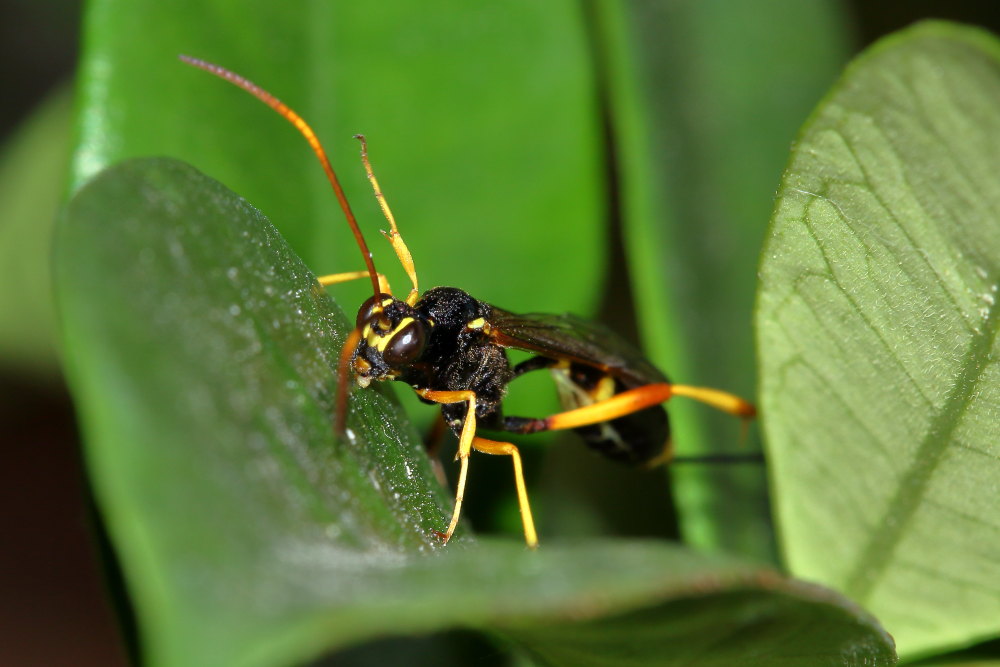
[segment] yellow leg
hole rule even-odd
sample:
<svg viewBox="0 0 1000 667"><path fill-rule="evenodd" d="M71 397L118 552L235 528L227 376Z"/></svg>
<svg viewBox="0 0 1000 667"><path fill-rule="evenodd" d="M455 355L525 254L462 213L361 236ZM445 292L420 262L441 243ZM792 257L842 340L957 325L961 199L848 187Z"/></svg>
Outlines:
<svg viewBox="0 0 1000 667"><path fill-rule="evenodd" d="M446 531L439 534L444 543L448 542L456 529L460 516L467 476L469 455L471 451L476 429L476 394L471 391L450 391L416 390L417 394L423 398L437 403L448 404L463 402L468 402L467 411L460 437L456 460L460 461L461 466L452 518Z"/></svg>
<svg viewBox="0 0 1000 667"><path fill-rule="evenodd" d="M412 284L412 289L406 300L409 305L414 305L419 295L418 284L414 263L410 252L398 230L397 225L376 178L367 155L367 144L363 135L354 135L362 144L361 158L368 178L372 186L378 203L383 213L390 225L390 231L383 234L391 244Z"/></svg>
<svg viewBox="0 0 1000 667"><path fill-rule="evenodd" d="M460 458L461 464L459 478L457 483L455 500L452 518L446 531L442 533L436 533L446 545L456 529L461 514L461 510L467 478L468 468L468 456Z"/></svg>
<svg viewBox="0 0 1000 667"><path fill-rule="evenodd" d="M752 404L732 394L715 389L674 384L658 383L639 387L622 392L610 398L588 405L552 415L542 420L543 427L535 430L557 430L570 429L605 422L669 400L673 396L684 396L699 401L719 410L746 420L756 417L756 409Z"/></svg>
<svg viewBox="0 0 1000 667"><path fill-rule="evenodd" d="M756 417L756 409L754 405L737 396L727 392L711 388L674 384L671 388L674 396L684 396L706 404L718 410L746 420Z"/></svg>
<svg viewBox="0 0 1000 667"><path fill-rule="evenodd" d="M369 273L365 270L363 271L356 271L325 275L317 278L318 282L325 287L331 285L369 277ZM385 294L392 294L390 286L388 281L384 274L377 273L380 291Z"/></svg>
<svg viewBox="0 0 1000 667"><path fill-rule="evenodd" d="M511 443L495 441L477 437L473 441L473 448L477 451L488 454L497 455L507 455L512 457L519 505L526 542L529 548L538 548L538 539L533 520L525 484L521 459L518 448Z"/></svg>

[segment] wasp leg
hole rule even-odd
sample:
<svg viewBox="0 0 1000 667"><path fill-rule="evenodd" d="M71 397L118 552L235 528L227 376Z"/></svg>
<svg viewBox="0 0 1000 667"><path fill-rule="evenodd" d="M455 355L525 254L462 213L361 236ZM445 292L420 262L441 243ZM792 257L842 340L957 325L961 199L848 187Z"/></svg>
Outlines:
<svg viewBox="0 0 1000 667"><path fill-rule="evenodd" d="M512 369L513 375L512 380L524 374L532 371L545 369L560 365L565 362L554 360L540 356L535 356L519 363Z"/></svg>
<svg viewBox="0 0 1000 667"><path fill-rule="evenodd" d="M473 439L473 448L477 451L488 454L497 455L507 455L512 457L514 469L515 480L521 517L527 546L531 548L537 548L538 540L532 516L525 484L521 459L518 448L511 443L494 441L479 437Z"/></svg>
<svg viewBox="0 0 1000 667"><path fill-rule="evenodd" d="M447 530L438 534L444 543L448 543L456 528L460 516L467 476L469 455L471 451L476 429L476 394L472 391L439 391L423 389L416 389L416 393L422 398L436 403L447 404L467 402L467 411L460 437L456 459L460 461L461 468L456 489L456 498L452 517Z"/></svg>
<svg viewBox="0 0 1000 667"><path fill-rule="evenodd" d="M363 271L356 271L325 275L317 278L318 282L325 287L331 285L369 277L369 273L365 270ZM385 294L392 294L389 282L383 273L377 273L380 291Z"/></svg>
<svg viewBox="0 0 1000 667"><path fill-rule="evenodd" d="M572 429L609 421L664 402L675 396L685 396L699 401L726 413L748 420L756 416L756 409L752 404L732 394L715 389L665 383L655 383L624 391L610 398L588 405L539 419L508 417L504 420L505 430L521 433L532 433L542 431Z"/></svg>
<svg viewBox="0 0 1000 667"><path fill-rule="evenodd" d="M393 215L381 190L370 163L367 152L367 145L364 135L354 135L361 143L362 149L361 154L362 162L378 203L385 217L390 225L390 231L382 233L391 244L401 264L411 281L412 289L405 301L409 305L415 305L419 295L417 276L412 256L400 234Z"/></svg>
<svg viewBox="0 0 1000 667"><path fill-rule="evenodd" d="M742 419L746 423L757 416L756 407L747 401L731 393L711 388L674 384L672 388L673 395L687 397L705 404L716 409Z"/></svg>

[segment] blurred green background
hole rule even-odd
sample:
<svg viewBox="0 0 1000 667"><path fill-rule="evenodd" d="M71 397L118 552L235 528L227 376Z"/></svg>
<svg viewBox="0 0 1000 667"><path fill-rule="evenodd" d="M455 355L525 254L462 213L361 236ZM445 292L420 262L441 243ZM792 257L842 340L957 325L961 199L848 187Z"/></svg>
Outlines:
<svg viewBox="0 0 1000 667"><path fill-rule="evenodd" d="M0 567L8 575L0 579L0 597L4 602L0 625L0 645L9 664L47 664L110 665L126 663L123 642L107 601L95 541L69 398L60 376L54 343L55 318L49 301L48 236L37 232L55 216L66 182L70 133L71 84L77 51L81 4L62 0L0 2L0 46L4 105L0 105L0 272L0 406L8 434L0 491L6 501ZM866 2L843 3L844 16L858 50L882 35L926 17L944 18L971 23L1000 32L1000 10L978 2ZM472 641L471 651L488 664L504 660L488 646ZM388 648L411 655L424 644L400 641ZM497 499L512 499L504 470L505 482L494 486ZM548 472L561 466L558 459L546 463ZM621 267L613 263L609 270L612 275ZM479 506L489 506L484 492ZM431 277L429 283L448 282ZM562 497L574 497L571 488ZM614 468L605 474L618 476Z"/></svg>

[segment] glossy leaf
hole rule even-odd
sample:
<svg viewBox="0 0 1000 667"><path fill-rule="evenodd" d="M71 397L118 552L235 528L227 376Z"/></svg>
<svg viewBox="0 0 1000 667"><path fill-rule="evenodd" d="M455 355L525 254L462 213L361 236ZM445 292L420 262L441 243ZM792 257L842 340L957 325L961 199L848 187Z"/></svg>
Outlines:
<svg viewBox="0 0 1000 667"><path fill-rule="evenodd" d="M219 63L261 84L301 113L321 137L368 238L378 268L390 277L394 290L406 289L406 276L377 230L387 227L361 167L356 133L366 134L375 171L414 258L422 289L451 284L499 306L519 312L592 313L600 295L605 263L605 187L601 182L603 156L590 63L579 6L573 0L472 3L450 0L415 3L404 0L369 3L293 1L249 6L229 0L91 0L88 7L80 75L80 132L74 172L76 184L105 166L127 157L162 155L183 159L239 192L273 220L294 249L318 275L360 269L363 263L315 157L291 126L241 90L177 61L180 52ZM529 380L512 388L509 410L516 414L543 415L559 409L552 383ZM359 281L338 286L334 293L352 311L370 295ZM435 415L412 400L411 392L398 392L412 417L425 430Z"/></svg>
<svg viewBox="0 0 1000 667"><path fill-rule="evenodd" d="M906 655L957 646L1000 633L1000 437L1000 309L996 304L1000 282L1000 186L994 176L1000 172L1000 47L994 37L973 29L931 22L883 40L855 62L803 131L781 189L771 237L764 254L758 321L763 379L762 400L783 549L794 574L836 587L878 615Z"/></svg>
<svg viewBox="0 0 1000 667"><path fill-rule="evenodd" d="M621 213L643 343L654 361L678 382L719 387L753 399L755 382L751 319L757 261L775 191L793 136L845 60L848 42L838 2L742 2L712 1L596 3L610 68L609 85L622 194ZM774 559L764 470L758 466L676 466L673 473L684 538L701 546ZM739 426L715 412L678 400L671 406L678 452L685 455L740 451Z"/></svg>
<svg viewBox="0 0 1000 667"><path fill-rule="evenodd" d="M750 655L802 665L893 664L892 642L867 614L829 591L786 580L769 570L656 542L629 541L546 544L534 553L515 540L475 542L461 535L443 549L431 532L444 526L449 502L433 477L421 446L379 390L354 393L347 440L334 438L331 421L334 369L347 322L265 217L243 200L184 164L160 159L128 162L103 173L77 193L57 232L57 274L68 374L78 401L95 489L132 593L150 665L276 665L296 663L327 650L387 634L422 633L455 626L500 633L556 663L572 664L585 638L587 660L604 664L635 658L644 664L728 664Z"/></svg>

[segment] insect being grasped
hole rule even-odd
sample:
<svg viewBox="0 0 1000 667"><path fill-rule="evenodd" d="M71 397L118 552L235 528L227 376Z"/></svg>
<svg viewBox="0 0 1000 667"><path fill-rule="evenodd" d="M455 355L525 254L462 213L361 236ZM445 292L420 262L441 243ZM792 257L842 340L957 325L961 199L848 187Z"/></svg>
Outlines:
<svg viewBox="0 0 1000 667"><path fill-rule="evenodd" d="M716 389L674 384L631 346L602 326L569 315L515 314L478 300L457 288L437 287L420 294L414 264L372 170L361 135L363 165L391 230L386 235L413 285L405 299L394 297L384 276L378 273L359 227L331 165L313 130L289 107L253 83L217 65L181 55L183 61L218 76L246 90L293 124L306 139L323 167L361 251L366 270L322 276L318 281L325 286L356 279L370 279L374 295L363 303L341 353L338 378L336 428L343 433L351 374L362 388L374 381L395 380L409 384L423 401L440 405L444 421L459 438L457 458L460 464L454 508L449 525L437 535L447 543L459 522L471 451L511 456L526 543L534 548L538 543L518 450L513 444L481 437L478 429L522 434L571 428L600 453L624 463L651 466L671 460L669 421L662 403L675 396L687 396L745 420L755 416L755 407L739 397ZM550 369L558 383L565 411L542 419L503 415L502 404L508 384L518 376L538 369ZM510 347L536 355L512 367L506 351Z"/></svg>

